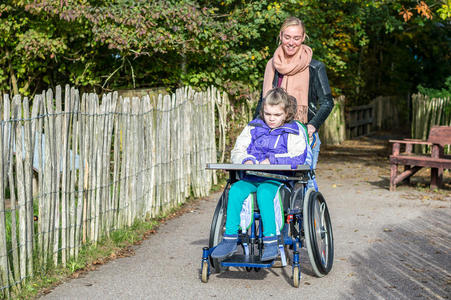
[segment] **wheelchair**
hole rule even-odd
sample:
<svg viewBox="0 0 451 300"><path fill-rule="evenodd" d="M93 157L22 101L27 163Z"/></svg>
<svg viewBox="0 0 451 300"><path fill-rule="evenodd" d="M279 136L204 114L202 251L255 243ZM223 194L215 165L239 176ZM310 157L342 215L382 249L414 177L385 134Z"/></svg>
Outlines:
<svg viewBox="0 0 451 300"><path fill-rule="evenodd" d="M275 266L276 260L264 261L260 260L263 250L263 228L255 195L253 199L253 217L249 227L239 234L238 243L242 251L224 259L214 259L210 255L223 238L225 227L227 210L228 194L231 185L245 175L256 176L271 180L276 180L283 183L279 191L279 197L283 211L283 224L280 229L279 244L280 263L282 267L288 266L288 258L290 258L292 269L292 283L295 288L299 287L301 277L300 258L299 250L303 247L307 248L308 256L316 276L322 277L328 274L332 268L334 252L332 227L326 202L323 196L318 190L313 171L308 166L300 165L294 170L288 165L207 164L207 169L222 170L229 171L229 176L226 186L219 199L212 220L208 247L203 248L201 267L201 282L208 283L209 275L213 272L218 273L225 270L229 267L245 268L250 273L253 269L256 273L262 268L270 268ZM308 181L312 177L314 182L314 187L309 187Z"/></svg>

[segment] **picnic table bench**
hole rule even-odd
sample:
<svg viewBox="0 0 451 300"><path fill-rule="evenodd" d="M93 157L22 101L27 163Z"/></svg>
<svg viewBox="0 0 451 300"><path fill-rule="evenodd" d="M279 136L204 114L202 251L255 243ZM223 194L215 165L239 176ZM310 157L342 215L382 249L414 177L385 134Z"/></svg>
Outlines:
<svg viewBox="0 0 451 300"><path fill-rule="evenodd" d="M396 185L404 180L408 181L410 177L424 167L431 168L431 181L430 185L431 189L442 187L443 175L443 169L451 169L451 155L444 155L444 145L451 145L451 126L435 126L430 129L428 140L426 141L415 139L391 140L389 141L393 143L392 154L390 157L391 172L390 179L390 191L396 190ZM431 151L430 155L417 155L412 152L413 145L427 145L431 146ZM402 173L398 173L398 165L404 165L404 170ZM405 151L401 153L401 145L405 145Z"/></svg>

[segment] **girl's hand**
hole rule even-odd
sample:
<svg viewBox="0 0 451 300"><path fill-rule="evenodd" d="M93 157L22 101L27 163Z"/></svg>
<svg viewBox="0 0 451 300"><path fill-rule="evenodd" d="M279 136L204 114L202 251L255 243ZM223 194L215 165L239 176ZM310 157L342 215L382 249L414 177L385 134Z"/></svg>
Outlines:
<svg viewBox="0 0 451 300"><path fill-rule="evenodd" d="M270 162L268 158L266 158L266 159L260 162L260 164L270 164Z"/></svg>
<svg viewBox="0 0 451 300"><path fill-rule="evenodd" d="M254 164L252 160L248 160L243 164Z"/></svg>

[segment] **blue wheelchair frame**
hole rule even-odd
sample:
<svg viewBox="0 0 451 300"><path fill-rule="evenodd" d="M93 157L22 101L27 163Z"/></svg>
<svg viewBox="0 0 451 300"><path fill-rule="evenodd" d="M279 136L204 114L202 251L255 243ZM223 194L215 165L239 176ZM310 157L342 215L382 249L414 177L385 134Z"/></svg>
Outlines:
<svg viewBox="0 0 451 300"><path fill-rule="evenodd" d="M222 226L217 224L218 213L222 208L222 212L226 211L228 197L227 193L230 185L238 180L244 172L249 175L259 176L284 182L297 184L297 189L293 188L290 194L284 195L282 211L284 211L285 225L281 231L279 242L280 257L282 266L287 266L287 257L283 246L289 246L293 251L292 266L293 286L298 287L301 278L299 249L303 247L305 239L311 263L315 273L319 277L326 275L331 269L333 261L333 237L329 214L324 198L318 191L314 173L308 166L299 166L294 170L288 165L254 165L232 164L208 164L207 169L226 170L230 173L228 182L220 199L213 218L210 236L210 246L203 248L201 267L201 280L206 283L211 272L211 263L216 272L228 267L244 267L248 271L254 270L258 272L262 268L269 268L274 266L275 260L269 261L260 261L259 256L255 255L255 246L257 246L260 256L262 251L263 227L259 211L254 211L254 220L246 234L240 234L238 242L243 248L244 255L234 255L221 261L215 260L209 257L217 245L213 245L212 236L215 226ZM317 207L317 201L320 207L320 217L318 221L322 225L317 227L317 219L314 215L319 212L312 207ZM314 187L309 189L307 183L309 179L313 179ZM319 249L318 243L326 241L325 249ZM270 172L282 172L288 175L275 174ZM308 213L307 220L304 220L304 213ZM225 219L221 221L225 224Z"/></svg>

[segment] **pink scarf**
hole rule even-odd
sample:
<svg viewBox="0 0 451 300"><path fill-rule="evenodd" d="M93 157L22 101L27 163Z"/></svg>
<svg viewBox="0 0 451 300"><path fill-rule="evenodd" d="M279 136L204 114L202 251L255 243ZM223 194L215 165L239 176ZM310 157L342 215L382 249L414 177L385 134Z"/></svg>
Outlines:
<svg viewBox="0 0 451 300"><path fill-rule="evenodd" d="M302 44L298 53L293 57L291 59L290 63L288 63L281 46L277 48L272 59L269 60L265 70L263 88L263 95L266 96L267 92L271 89L275 71L276 69L280 74L284 75L282 80L281 87L285 89L289 95L295 96L298 105L297 112L295 119L305 124L308 122L308 101L309 75L309 65L311 61L313 50L308 46Z"/></svg>

